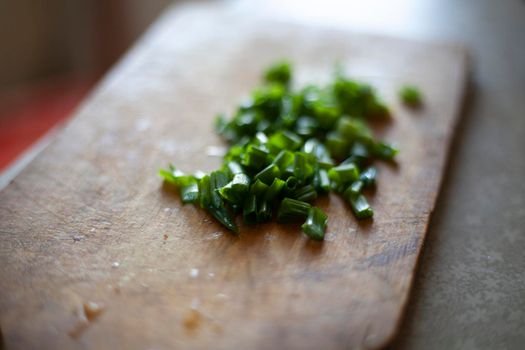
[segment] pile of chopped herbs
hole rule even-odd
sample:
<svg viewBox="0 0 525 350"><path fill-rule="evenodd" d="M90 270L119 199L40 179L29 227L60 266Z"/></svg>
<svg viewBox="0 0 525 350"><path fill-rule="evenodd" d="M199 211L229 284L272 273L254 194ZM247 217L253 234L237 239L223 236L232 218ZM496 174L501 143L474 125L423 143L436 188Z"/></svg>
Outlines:
<svg viewBox="0 0 525 350"><path fill-rule="evenodd" d="M373 217L373 211L362 191L375 185L377 171L372 165L375 160L392 161L397 152L396 147L375 138L367 123L371 120L389 118L389 111L371 86L347 78L340 73L336 74L333 81L325 86L310 85L298 90L292 89L292 70L289 62L278 62L266 70L263 77L263 84L252 93L250 99L239 105L232 118L228 119L222 115L217 117L216 130L230 144L221 168L208 174L186 175L171 165L159 172L165 181L179 188L182 202L198 204L232 232L239 233L235 218L239 214L245 223L252 224L270 221L274 218L279 222L299 222L304 233L313 240L323 240L327 224L327 215L319 208L312 204L318 196L334 191L346 200L357 219L367 219Z"/></svg>

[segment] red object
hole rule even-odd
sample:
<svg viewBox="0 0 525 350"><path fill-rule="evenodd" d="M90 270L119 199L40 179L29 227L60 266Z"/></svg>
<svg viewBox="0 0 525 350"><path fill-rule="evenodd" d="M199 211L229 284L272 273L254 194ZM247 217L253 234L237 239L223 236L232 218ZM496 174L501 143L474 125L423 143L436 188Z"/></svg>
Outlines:
<svg viewBox="0 0 525 350"><path fill-rule="evenodd" d="M2 94L0 98L0 172L4 170L19 156L28 148L51 129L67 119L79 103L85 96L94 84L94 79L62 78L48 81Z"/></svg>

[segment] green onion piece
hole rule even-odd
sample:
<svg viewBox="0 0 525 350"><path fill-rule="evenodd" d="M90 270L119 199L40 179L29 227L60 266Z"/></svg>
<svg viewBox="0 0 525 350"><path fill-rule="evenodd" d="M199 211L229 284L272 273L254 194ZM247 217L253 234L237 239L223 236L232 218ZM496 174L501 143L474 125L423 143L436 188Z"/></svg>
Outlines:
<svg viewBox="0 0 525 350"><path fill-rule="evenodd" d="M307 154L302 152L296 152L295 155L293 173L295 177L300 183L305 183L312 175L313 177L314 170L313 166L312 166Z"/></svg>
<svg viewBox="0 0 525 350"><path fill-rule="evenodd" d="M264 78L266 82L271 83L279 83L285 86L289 84L292 75L291 70L291 66L290 62L286 61L281 61L274 64L267 69L264 74Z"/></svg>
<svg viewBox="0 0 525 350"><path fill-rule="evenodd" d="M257 111L261 113L268 119L273 120L279 116L281 111L282 103L281 105L282 100L286 93L286 88L281 84L272 84L270 85L264 86L254 91L252 95L253 105L252 107L257 109Z"/></svg>
<svg viewBox="0 0 525 350"><path fill-rule="evenodd" d="M269 202L273 200L279 195L286 183L283 179L275 178L273 182L268 189L265 194L265 200Z"/></svg>
<svg viewBox="0 0 525 350"><path fill-rule="evenodd" d="M185 175L180 171L176 169L173 165L169 165L169 169L160 169L159 174L166 182L178 188L180 192L182 203L195 203L198 199L199 194L198 185L198 180L193 176Z"/></svg>
<svg viewBox="0 0 525 350"><path fill-rule="evenodd" d="M317 198L317 193L313 185L306 185L306 186L296 189L290 197L297 200L305 202L311 202Z"/></svg>
<svg viewBox="0 0 525 350"><path fill-rule="evenodd" d="M205 209L209 207L211 203L211 190L212 192L210 185L210 175L206 175L200 179L199 182L199 203L201 208Z"/></svg>
<svg viewBox="0 0 525 350"><path fill-rule="evenodd" d="M165 169L160 169L159 172L159 176L161 176L164 180L165 181L173 185L178 186L178 181L171 171L169 171Z"/></svg>
<svg viewBox="0 0 525 350"><path fill-rule="evenodd" d="M319 124L320 128L326 129L330 129L335 124L341 113L337 107L328 103L322 103L321 101L317 101L317 102L313 104L313 114L316 118Z"/></svg>
<svg viewBox="0 0 525 350"><path fill-rule="evenodd" d="M357 219L365 219L373 217L373 211L365 197L361 194L357 194L357 195L353 193L346 197Z"/></svg>
<svg viewBox="0 0 525 350"><path fill-rule="evenodd" d="M399 93L399 96L402 101L407 105L413 107L417 107L421 105L422 101L421 93L417 87L408 85L404 85L401 89Z"/></svg>
<svg viewBox="0 0 525 350"><path fill-rule="evenodd" d="M167 182L175 186L180 186L180 178L184 176L185 176L184 173L178 170L171 164L169 164L168 169L160 169L159 171L159 175Z"/></svg>
<svg viewBox="0 0 525 350"><path fill-rule="evenodd" d="M262 117L258 111L243 111L236 116L233 121L235 124L235 128L238 133L245 135L254 135L257 131L257 126Z"/></svg>
<svg viewBox="0 0 525 350"><path fill-rule="evenodd" d="M328 171L329 178L334 184L336 188L340 190L348 184L358 179L359 175L359 172L355 164L351 163L343 164L338 166L334 167Z"/></svg>
<svg viewBox="0 0 525 350"><path fill-rule="evenodd" d="M331 187L328 172L326 169L322 169L318 168L315 172L313 180L313 184L317 191L320 192L329 192Z"/></svg>
<svg viewBox="0 0 525 350"><path fill-rule="evenodd" d="M333 157L337 159L342 159L348 156L349 150L350 145L348 140L347 140L337 133L331 132L327 135L326 142L326 146L330 152Z"/></svg>
<svg viewBox="0 0 525 350"><path fill-rule="evenodd" d="M272 123L269 121L265 119L263 120L261 120L257 125L257 131L261 132L266 133L271 131Z"/></svg>
<svg viewBox="0 0 525 350"><path fill-rule="evenodd" d="M267 191L269 187L269 186L264 183L260 180L258 179L251 185L250 192L256 196L259 197L259 196L263 196Z"/></svg>
<svg viewBox="0 0 525 350"><path fill-rule="evenodd" d="M268 142L268 146L274 153L278 153L280 151L284 149L293 151L299 148L302 144L302 139L297 135L290 131L284 130L283 131L279 131L270 136Z"/></svg>
<svg viewBox="0 0 525 350"><path fill-rule="evenodd" d="M280 169L282 171L289 166L293 164L295 157L294 153L290 151L286 150L281 150L278 154L273 161L273 163L277 165Z"/></svg>
<svg viewBox="0 0 525 350"><path fill-rule="evenodd" d="M290 176L286 181L283 189L283 193L286 195L290 195L296 189L298 185L298 181L297 180L294 176Z"/></svg>
<svg viewBox="0 0 525 350"><path fill-rule="evenodd" d="M232 175L243 173L244 173L244 171L242 167L238 162L234 161L230 161L225 164Z"/></svg>
<svg viewBox="0 0 525 350"><path fill-rule="evenodd" d="M224 162L228 162L233 161L240 163L242 158L243 153L244 155L244 150L243 146L237 145L233 145L235 146L230 147L225 156L224 157Z"/></svg>
<svg viewBox="0 0 525 350"><path fill-rule="evenodd" d="M254 180L259 180L263 182L268 185L272 184L272 183L274 179L279 177L280 175L280 171L278 166L274 164L270 164L265 168L255 175Z"/></svg>
<svg viewBox="0 0 525 350"><path fill-rule="evenodd" d="M215 170L210 175L211 197L211 205L218 208L225 206L218 192L220 188L224 187L228 182L228 177L225 171Z"/></svg>
<svg viewBox="0 0 525 350"><path fill-rule="evenodd" d="M303 151L308 154L312 154L319 162L325 163L331 165L333 164L333 161L328 150L319 140L313 138L308 140L307 140L303 146Z"/></svg>
<svg viewBox="0 0 525 350"><path fill-rule="evenodd" d="M355 118L346 117L342 117L338 122L337 129L338 133L345 139L349 142L359 140L367 142L372 139L372 134L369 128L362 120Z"/></svg>
<svg viewBox="0 0 525 350"><path fill-rule="evenodd" d="M205 209L222 224L231 231L238 233L238 228L230 214L226 208L222 199L218 193L218 189L227 183L227 175L219 171L215 171L208 175L204 176L199 182L199 199L201 208Z"/></svg>
<svg viewBox="0 0 525 350"><path fill-rule="evenodd" d="M359 178L363 183L364 187L370 187L375 186L377 174L377 169L374 167L369 167L360 174Z"/></svg>
<svg viewBox="0 0 525 350"><path fill-rule="evenodd" d="M243 220L245 223L252 224L257 222L257 199L255 195L253 194L249 194L246 198L244 202L243 211Z"/></svg>
<svg viewBox="0 0 525 350"><path fill-rule="evenodd" d="M218 115L215 119L215 128L216 132L222 136L227 140L231 142L232 142L238 139L239 137L238 133L232 122L228 122L226 119L224 115Z"/></svg>
<svg viewBox="0 0 525 350"><path fill-rule="evenodd" d="M320 241L324 239L327 222L327 216L322 210L317 207L312 207L308 212L307 218L305 222L301 227L304 233L311 239Z"/></svg>
<svg viewBox="0 0 525 350"><path fill-rule="evenodd" d="M200 171L196 171L193 175L194 178L198 180L199 180L207 174L203 172L199 170Z"/></svg>
<svg viewBox="0 0 525 350"><path fill-rule="evenodd" d="M264 132L263 132L260 131L255 134L255 138L259 144L266 144L268 142L268 138Z"/></svg>
<svg viewBox="0 0 525 350"><path fill-rule="evenodd" d="M305 202L289 198L284 198L279 208L277 215L277 222L290 222L300 220L302 220L307 217L309 209L311 208L311 205Z"/></svg>
<svg viewBox="0 0 525 350"><path fill-rule="evenodd" d="M359 195L364 187L364 183L362 181L358 180L358 181L353 182L345 191L343 194L343 197L348 198L352 198L352 196L356 196Z"/></svg>
<svg viewBox="0 0 525 350"><path fill-rule="evenodd" d="M249 145L246 150L242 157L242 165L246 166L253 169L261 169L265 167L267 163L268 156L268 152L259 147L253 145Z"/></svg>
<svg viewBox="0 0 525 350"><path fill-rule="evenodd" d="M398 149L395 147L393 145L381 142L379 142L374 144L374 146L373 151L376 158L387 161L392 161L397 153L398 153Z"/></svg>
<svg viewBox="0 0 525 350"><path fill-rule="evenodd" d="M299 118L298 117L295 128L295 132L299 135L304 136L312 136L318 128L319 124L317 120L311 117L304 116Z"/></svg>
<svg viewBox="0 0 525 350"><path fill-rule="evenodd" d="M370 153L367 146L360 142L355 142L352 147L350 153L356 163L361 164L362 164L367 161L370 157Z"/></svg>
<svg viewBox="0 0 525 350"><path fill-rule="evenodd" d="M371 117L380 118L385 119L391 116L390 113L389 109L386 104L382 101L378 99L370 100L367 106L367 115Z"/></svg>
<svg viewBox="0 0 525 350"><path fill-rule="evenodd" d="M199 195L198 180L190 176L187 176L183 179L181 179L181 185L180 189L181 199L183 203L194 203L198 201Z"/></svg>
<svg viewBox="0 0 525 350"><path fill-rule="evenodd" d="M271 220L272 216L271 206L269 205L267 201L263 200L258 203L257 208L256 219L257 217L257 222L265 222Z"/></svg>
<svg viewBox="0 0 525 350"><path fill-rule="evenodd" d="M225 199L229 202L233 204L241 204L245 196L249 189L250 182L250 178L246 175L242 173L237 173L229 183L219 189L219 194Z"/></svg>
<svg viewBox="0 0 525 350"><path fill-rule="evenodd" d="M282 150L275 158L272 163L277 165L279 168L281 173L281 177L284 179L292 175L293 175L293 166L295 158L295 157L294 153L287 150Z"/></svg>

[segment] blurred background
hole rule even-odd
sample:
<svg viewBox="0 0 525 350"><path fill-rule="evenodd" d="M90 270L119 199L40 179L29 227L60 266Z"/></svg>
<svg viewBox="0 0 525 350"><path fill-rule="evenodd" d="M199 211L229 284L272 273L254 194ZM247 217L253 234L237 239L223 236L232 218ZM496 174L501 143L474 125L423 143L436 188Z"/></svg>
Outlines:
<svg viewBox="0 0 525 350"><path fill-rule="evenodd" d="M0 0L0 174L31 145L68 116L93 86L170 3L181 7L185 3L206 3L226 7L242 16L265 16L275 20L302 22L311 25L327 25L368 32L420 39L450 40L466 44L475 58L473 63L482 67L476 79L496 79L510 89L521 89L525 80L523 65L525 58L522 34L525 28L525 0L505 0L496 2L489 0L441 0L371 0L367 1L349 0L201 0L44 0Z"/></svg>
<svg viewBox="0 0 525 350"><path fill-rule="evenodd" d="M148 26L171 1L164 0L0 0L0 173L31 145L67 117L99 79L119 58Z"/></svg>

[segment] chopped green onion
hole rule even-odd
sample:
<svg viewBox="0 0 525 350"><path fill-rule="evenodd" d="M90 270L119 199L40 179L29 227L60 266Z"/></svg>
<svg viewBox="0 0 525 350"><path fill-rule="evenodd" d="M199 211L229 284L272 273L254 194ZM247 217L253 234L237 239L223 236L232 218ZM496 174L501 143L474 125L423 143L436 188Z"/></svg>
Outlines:
<svg viewBox="0 0 525 350"><path fill-rule="evenodd" d="M312 136L316 131L319 125L319 124L316 119L307 116L303 116L303 117L298 118L296 124L295 131L298 135L305 136Z"/></svg>
<svg viewBox="0 0 525 350"><path fill-rule="evenodd" d="M229 183L219 189L219 194L225 199L229 202L233 204L238 204L242 203L243 199L248 191L250 184L250 178L246 175L242 173L237 173Z"/></svg>
<svg viewBox="0 0 525 350"><path fill-rule="evenodd" d="M358 168L352 163L345 163L347 164L342 164L338 166L331 168L328 173L330 179L334 184L337 188L341 188L350 183L358 179L359 175Z"/></svg>
<svg viewBox="0 0 525 350"><path fill-rule="evenodd" d="M374 155L379 159L387 161L392 161L395 156L398 152L398 149L395 147L393 145L381 142L379 142L374 145Z"/></svg>
<svg viewBox="0 0 525 350"><path fill-rule="evenodd" d="M349 142L357 140L367 140L371 138L371 131L363 121L359 119L346 117L342 117L339 121L337 126L337 130L340 135Z"/></svg>
<svg viewBox="0 0 525 350"><path fill-rule="evenodd" d="M246 151L243 155L242 162L243 165L254 169L262 169L267 164L268 156L268 152L261 148L253 145L249 145Z"/></svg>
<svg viewBox="0 0 525 350"><path fill-rule="evenodd" d="M313 177L314 169L311 163L308 154L301 152L296 152L295 157L293 173L295 177L300 183L305 183L312 175Z"/></svg>
<svg viewBox="0 0 525 350"><path fill-rule="evenodd" d="M366 146L361 142L355 142L352 147L350 152L351 154L352 162L353 162L360 165L366 162L370 157L370 153L368 147Z"/></svg>
<svg viewBox="0 0 525 350"><path fill-rule="evenodd" d="M250 189L250 192L256 196L258 196L256 197L262 196L266 193L269 188L269 186L265 184L265 183L258 179L252 185Z"/></svg>
<svg viewBox="0 0 525 350"><path fill-rule="evenodd" d="M363 183L364 187L370 187L375 186L376 179L377 175L377 171L375 167L369 167L360 174L359 178Z"/></svg>
<svg viewBox="0 0 525 350"><path fill-rule="evenodd" d="M327 215L320 209L316 207L313 207L309 209L307 218L305 222L301 227L304 233L311 239L320 241L324 239L327 222Z"/></svg>
<svg viewBox="0 0 525 350"><path fill-rule="evenodd" d="M284 186L284 190L283 191L285 195L288 195L292 193L297 188L298 184L298 182L296 178L292 176L290 176L286 181Z"/></svg>
<svg viewBox="0 0 525 350"><path fill-rule="evenodd" d="M311 205L305 202L289 198L284 198L281 204L277 214L277 222L289 222L306 219L309 210L311 207Z"/></svg>
<svg viewBox="0 0 525 350"><path fill-rule="evenodd" d="M333 157L337 159L342 159L348 156L349 152L349 147L350 147L349 143L346 139L336 132L331 132L327 135L326 142L326 146L330 152Z"/></svg>
<svg viewBox="0 0 525 350"><path fill-rule="evenodd" d="M311 202L317 198L317 193L315 187L312 185L307 185L303 187L295 190L291 197L294 199L305 202Z"/></svg>
<svg viewBox="0 0 525 350"><path fill-rule="evenodd" d="M271 207L267 201L265 199L258 203L256 217L257 218L257 222L265 222L271 220L272 214Z"/></svg>
<svg viewBox="0 0 525 350"><path fill-rule="evenodd" d="M183 203L194 203L198 201L199 195L198 181L192 177L188 177L188 181L183 184L180 189L181 197Z"/></svg>
<svg viewBox="0 0 525 350"><path fill-rule="evenodd" d="M289 84L291 77L291 64L287 61L282 61L274 64L267 69L264 75L265 81L271 83L278 83L282 84L286 86Z"/></svg>
<svg viewBox="0 0 525 350"><path fill-rule="evenodd" d="M325 169L317 169L315 172L313 180L313 184L317 191L320 192L329 192L331 187L328 171Z"/></svg>
<svg viewBox="0 0 525 350"><path fill-rule="evenodd" d="M252 224L257 222L257 199L255 195L253 194L249 194L246 198L244 203L243 210L243 221L246 223Z"/></svg>
<svg viewBox="0 0 525 350"><path fill-rule="evenodd" d="M281 173L278 166L274 164L270 164L265 168L255 175L254 180L259 180L263 182L268 185L272 184L272 183L274 179L279 177Z"/></svg>
<svg viewBox="0 0 525 350"><path fill-rule="evenodd" d="M222 224L231 231L238 233L238 228L219 195L217 190L225 184L224 181L228 179L221 173L216 171L203 177L199 182L199 196L201 208L205 209Z"/></svg>
<svg viewBox="0 0 525 350"><path fill-rule="evenodd" d="M275 153L279 152L279 151L284 149L293 151L299 148L302 144L302 139L297 135L292 132L284 130L285 131L279 131L270 136L268 140L268 147L276 151Z"/></svg>
<svg viewBox="0 0 525 350"><path fill-rule="evenodd" d="M210 177L209 175L205 175L204 177L200 179L199 184L199 199L200 207L204 209L208 208L211 204L211 194L212 190L210 186Z"/></svg>
<svg viewBox="0 0 525 350"><path fill-rule="evenodd" d="M352 196L359 195L364 187L364 185L363 181L358 180L358 181L353 182L346 190L343 194L344 197L349 198Z"/></svg>
<svg viewBox="0 0 525 350"><path fill-rule="evenodd" d="M286 183L283 179L275 178L273 182L268 189L265 194L265 200L269 202L273 201L281 192Z"/></svg>
<svg viewBox="0 0 525 350"><path fill-rule="evenodd" d="M313 138L306 141L303 146L303 151L308 154L312 154L318 162L327 164L332 166L333 161L328 150L319 140Z"/></svg>
<svg viewBox="0 0 525 350"><path fill-rule="evenodd" d="M406 85L401 88L399 95L402 101L407 105L413 107L417 107L421 105L422 101L421 93L420 92L415 86Z"/></svg>
<svg viewBox="0 0 525 350"><path fill-rule="evenodd" d="M373 211L365 197L361 194L355 194L351 193L346 199L347 199L357 219L365 219L373 217Z"/></svg>
<svg viewBox="0 0 525 350"><path fill-rule="evenodd" d="M389 110L377 93L370 85L346 78L340 68L332 82L324 86L310 85L298 90L293 90L291 64L283 60L268 68L263 76L264 84L254 90L248 99L243 102L230 114L231 118L220 115L215 118L215 129L229 145L221 167L209 174L198 172L193 175L186 175L172 165L160 170L159 174L165 182L178 188L183 203L197 203L229 230L239 232L232 213L241 214L245 223L258 223L271 220L276 207L277 221L282 222L306 220L302 226L304 233L314 240L323 240L327 219L325 212L311 205L321 193L338 192L350 205L356 217L360 219L372 217L373 211L362 193L364 189L376 185L377 170L372 166L375 160L393 161L398 151L396 147L375 138L369 123L370 119L389 116ZM409 104L414 102L414 91L404 89Z"/></svg>
<svg viewBox="0 0 525 350"><path fill-rule="evenodd" d="M292 166L294 162L295 157L293 152L287 150L283 150L279 152L279 153L275 158L272 163L277 165L282 173L285 173L288 167Z"/></svg>
<svg viewBox="0 0 525 350"><path fill-rule="evenodd" d="M242 167L238 162L234 161L228 161L226 165L228 169L232 175L243 173L244 173L244 171Z"/></svg>

